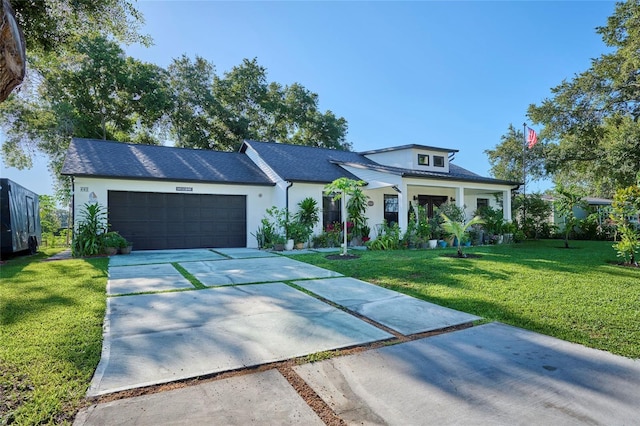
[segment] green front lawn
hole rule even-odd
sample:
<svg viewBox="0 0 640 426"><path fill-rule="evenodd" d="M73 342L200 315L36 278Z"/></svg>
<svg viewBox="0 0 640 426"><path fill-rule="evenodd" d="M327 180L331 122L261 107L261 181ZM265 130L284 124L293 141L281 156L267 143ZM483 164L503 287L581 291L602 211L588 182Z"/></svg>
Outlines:
<svg viewBox="0 0 640 426"><path fill-rule="evenodd" d="M43 253L12 260L0 266L0 424L59 424L72 422L77 410L82 403L91 378L100 358L102 338L102 327L106 304L107 258L45 262L39 261L62 249L48 249Z"/></svg>
<svg viewBox="0 0 640 426"><path fill-rule="evenodd" d="M352 252L362 256L354 260L327 260L324 254L299 255L294 258L441 305L480 316L489 321L498 321L632 358L640 358L640 269L625 268L616 265L617 259L610 242L570 241L571 249L562 249L563 241L547 240L511 245L472 247L465 252L482 255L480 258L460 259L441 256L455 253L455 249Z"/></svg>

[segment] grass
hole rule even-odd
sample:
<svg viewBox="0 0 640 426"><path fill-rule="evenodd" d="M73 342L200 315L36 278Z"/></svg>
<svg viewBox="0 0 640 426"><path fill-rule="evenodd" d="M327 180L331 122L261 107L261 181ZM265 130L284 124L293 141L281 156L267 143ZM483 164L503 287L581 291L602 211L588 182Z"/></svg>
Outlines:
<svg viewBox="0 0 640 426"><path fill-rule="evenodd" d="M107 258L80 259L49 262L39 261L62 249L46 249L43 253L10 260L1 266L0 277L0 424L64 424L71 423L84 398L89 383L100 358L102 339L102 327L106 304Z"/></svg>
<svg viewBox="0 0 640 426"><path fill-rule="evenodd" d="M327 260L324 254L296 255L296 259L366 281L444 306L480 316L489 321L498 321L632 358L640 358L640 269L616 266L617 259L610 242L570 241L572 249L562 249L562 241L548 240L512 245L504 245L469 248L465 252L479 254L480 258L461 259L441 256L455 253L455 249L435 250L376 251L358 252L361 258L352 260Z"/></svg>

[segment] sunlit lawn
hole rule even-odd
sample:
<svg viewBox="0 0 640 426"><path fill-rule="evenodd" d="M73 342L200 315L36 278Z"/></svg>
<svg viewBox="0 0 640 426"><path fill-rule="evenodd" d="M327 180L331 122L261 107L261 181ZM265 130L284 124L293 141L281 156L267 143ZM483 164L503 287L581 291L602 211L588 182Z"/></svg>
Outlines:
<svg viewBox="0 0 640 426"><path fill-rule="evenodd" d="M561 241L548 240L519 244L468 248L468 253L480 254L481 258L461 259L441 256L455 253L455 249L383 251L353 252L362 256L354 260L327 260L324 254L299 255L294 258L417 297L434 303L480 316L489 321L498 321L633 358L640 358L640 269L624 268L616 265L617 259L610 242L571 241L572 249L563 249Z"/></svg>
<svg viewBox="0 0 640 426"><path fill-rule="evenodd" d="M84 397L92 375L99 360L101 351L102 329L106 303L107 257L87 260L68 260L52 262L40 262L46 255L40 254L11 260L0 267L0 424L57 424L71 422ZM47 255L62 249L47 249Z"/></svg>

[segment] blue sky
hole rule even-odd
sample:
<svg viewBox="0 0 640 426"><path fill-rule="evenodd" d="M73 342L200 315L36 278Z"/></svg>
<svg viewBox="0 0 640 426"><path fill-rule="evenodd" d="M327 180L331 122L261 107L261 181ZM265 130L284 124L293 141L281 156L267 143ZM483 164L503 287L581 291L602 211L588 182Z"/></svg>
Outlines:
<svg viewBox="0 0 640 426"><path fill-rule="evenodd" d="M604 25L616 6L613 2L538 1L524 2L266 2L148 1L136 3L147 21L142 30L154 39L153 47L130 46L125 49L130 56L166 67L174 57L199 55L213 63L220 75L247 58L256 58L267 70L269 80L285 84L297 82L319 95L320 107L347 119L349 126L348 140L356 151L413 143L459 149L455 163L481 175L488 175L489 165L484 150L495 147L511 122L520 129L525 120L527 107L549 96L551 88L589 67L591 60L606 51L595 27ZM40 159L34 169L24 172L2 166L2 174L41 194L52 194L45 160ZM549 183L534 184L528 190L545 189Z"/></svg>

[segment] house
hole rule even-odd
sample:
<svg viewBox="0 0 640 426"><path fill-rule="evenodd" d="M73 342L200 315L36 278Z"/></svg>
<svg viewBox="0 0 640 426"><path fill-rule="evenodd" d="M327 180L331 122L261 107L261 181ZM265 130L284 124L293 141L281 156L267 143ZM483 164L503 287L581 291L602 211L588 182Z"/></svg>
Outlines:
<svg viewBox="0 0 640 426"><path fill-rule="evenodd" d="M98 202L107 207L111 229L119 232L133 243L137 249L185 248L194 247L257 247L257 242L252 235L258 228L267 208L272 206L287 207L295 213L297 203L307 197L314 197L322 207L322 224L317 225L315 232L320 232L325 224L340 220L340 204L323 193L324 185L338 178L345 177L366 181L364 191L370 198L366 215L372 228L386 220L397 222L403 230L407 226L409 206L424 205L432 215L433 208L449 200L464 208L469 218L478 207L496 204L496 193L503 199L505 220L511 220L511 191L518 188L518 183L479 176L452 163L456 150L420 145L406 145L358 153L313 147L246 140L238 152L232 153L158 146L141 145L99 140L74 138L70 144L62 171L73 179L73 207L76 222L85 203Z"/></svg>
<svg viewBox="0 0 640 426"><path fill-rule="evenodd" d="M611 211L612 200L608 199L593 197L584 197L582 200L586 203L586 208L579 206L573 207L573 213L576 218L582 220L586 218L592 213L597 213L598 217L598 224L601 225L608 219ZM553 205L549 220L550 223L558 227L559 230L564 230L566 218L560 214L555 206L555 198L551 195L543 195L542 199Z"/></svg>

